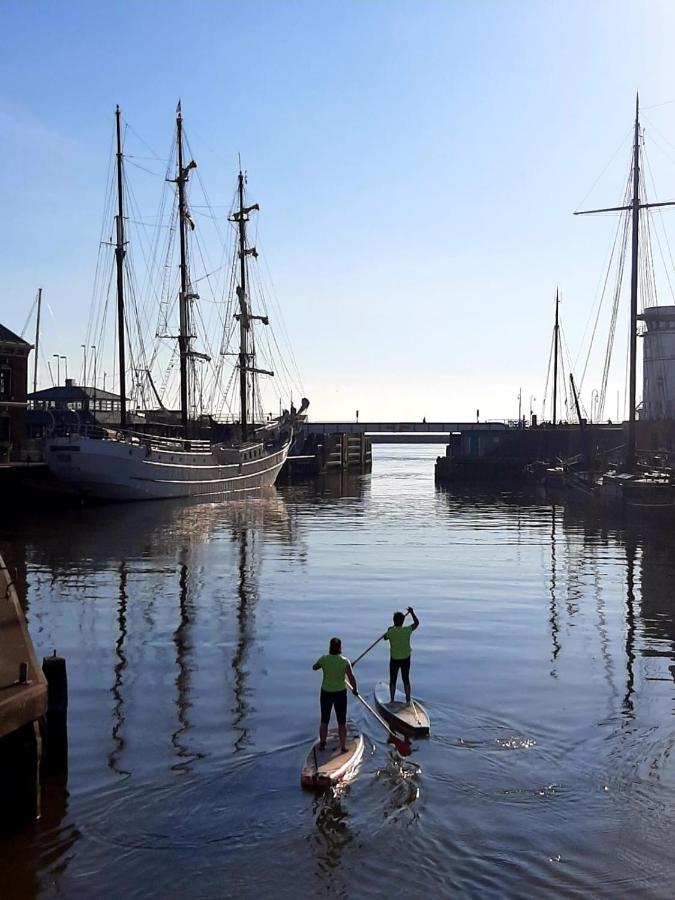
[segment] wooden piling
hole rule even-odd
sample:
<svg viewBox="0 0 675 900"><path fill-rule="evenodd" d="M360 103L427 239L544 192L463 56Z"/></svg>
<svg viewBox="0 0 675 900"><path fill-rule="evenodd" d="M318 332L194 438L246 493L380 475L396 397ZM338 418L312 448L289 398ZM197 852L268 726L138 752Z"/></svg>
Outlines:
<svg viewBox="0 0 675 900"><path fill-rule="evenodd" d="M56 655L55 650L52 656L44 658L42 667L48 686L48 707L46 719L46 735L44 761L45 774L66 773L68 764L67 711L68 707L68 689L66 663L64 658Z"/></svg>

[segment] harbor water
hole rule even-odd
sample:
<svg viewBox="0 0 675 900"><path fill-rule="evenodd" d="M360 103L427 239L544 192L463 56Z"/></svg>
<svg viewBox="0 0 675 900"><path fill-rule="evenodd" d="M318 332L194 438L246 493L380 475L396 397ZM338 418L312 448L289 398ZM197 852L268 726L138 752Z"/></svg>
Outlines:
<svg viewBox="0 0 675 900"><path fill-rule="evenodd" d="M275 488L262 500L231 504L146 503L30 513L0 527L3 553L24 596L28 623L39 656L56 650L67 658L70 693L68 778L48 780L40 819L32 828L0 841L0 894L4 900L39 897L184 898L439 896L492 897L671 897L675 874L672 845L675 812L675 566L672 532L627 528L536 496L503 491L447 492L434 487L433 462L441 447L377 445L370 476ZM412 756L401 760L377 723L352 699L349 715L367 735L367 751L358 778L334 793L318 797L299 788L299 767L317 730L320 676L310 668L336 634L347 656L355 657L389 625L392 612L413 605L422 623L413 640L412 688L431 714L431 737L415 742ZM365 697L387 672L387 646L381 643L354 668Z"/></svg>

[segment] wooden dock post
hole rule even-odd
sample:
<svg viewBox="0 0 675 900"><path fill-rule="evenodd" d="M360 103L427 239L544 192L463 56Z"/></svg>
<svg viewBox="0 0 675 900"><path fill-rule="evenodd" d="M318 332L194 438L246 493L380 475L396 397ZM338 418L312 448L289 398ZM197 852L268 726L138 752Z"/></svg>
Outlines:
<svg viewBox="0 0 675 900"><path fill-rule="evenodd" d="M55 650L52 657L44 657L42 667L48 686L48 707L46 719L46 734L44 759L45 773L51 774L63 773L67 771L68 761L67 715L68 703L68 690L66 664L65 658L56 655Z"/></svg>

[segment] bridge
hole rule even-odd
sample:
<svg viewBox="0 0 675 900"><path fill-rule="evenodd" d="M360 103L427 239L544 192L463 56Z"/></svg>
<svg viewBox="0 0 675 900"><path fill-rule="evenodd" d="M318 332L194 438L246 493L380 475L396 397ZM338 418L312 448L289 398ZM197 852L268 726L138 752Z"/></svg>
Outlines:
<svg viewBox="0 0 675 900"><path fill-rule="evenodd" d="M367 434L376 442L398 441L415 442L428 442L439 438L446 441L452 432L487 431L501 431L516 427L517 423L511 423L495 421L489 422L439 422L435 421L409 422L364 422L354 420L348 421L330 421L306 422L303 427L304 435L339 434Z"/></svg>

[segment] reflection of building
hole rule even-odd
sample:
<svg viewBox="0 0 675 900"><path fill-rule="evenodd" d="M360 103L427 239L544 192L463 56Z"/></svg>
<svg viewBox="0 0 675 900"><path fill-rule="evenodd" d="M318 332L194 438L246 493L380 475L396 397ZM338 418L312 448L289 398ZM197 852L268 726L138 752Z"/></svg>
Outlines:
<svg viewBox="0 0 675 900"><path fill-rule="evenodd" d="M649 420L675 419L675 305L646 308L640 318L645 322L646 328L643 337L643 400L641 418Z"/></svg>
<svg viewBox="0 0 675 900"><path fill-rule="evenodd" d="M119 395L98 388L79 386L74 383L73 379L66 379L64 384L38 391L28 396L29 408L27 426L30 437L41 437L54 428L59 429L63 427L76 428L82 425L117 425L120 420L120 400Z"/></svg>
<svg viewBox="0 0 675 900"><path fill-rule="evenodd" d="M668 662L671 672L675 678L675 600L673 596L673 584L675 580L675 561L673 557L672 546L667 539L663 541L651 537L643 542L641 565L641 594L640 609L642 621L642 633L646 643L641 655L652 657L663 657Z"/></svg>
<svg viewBox="0 0 675 900"><path fill-rule="evenodd" d="M0 323L0 461L13 461L20 460L24 437L25 417L27 394L27 373L28 357L32 346Z"/></svg>

